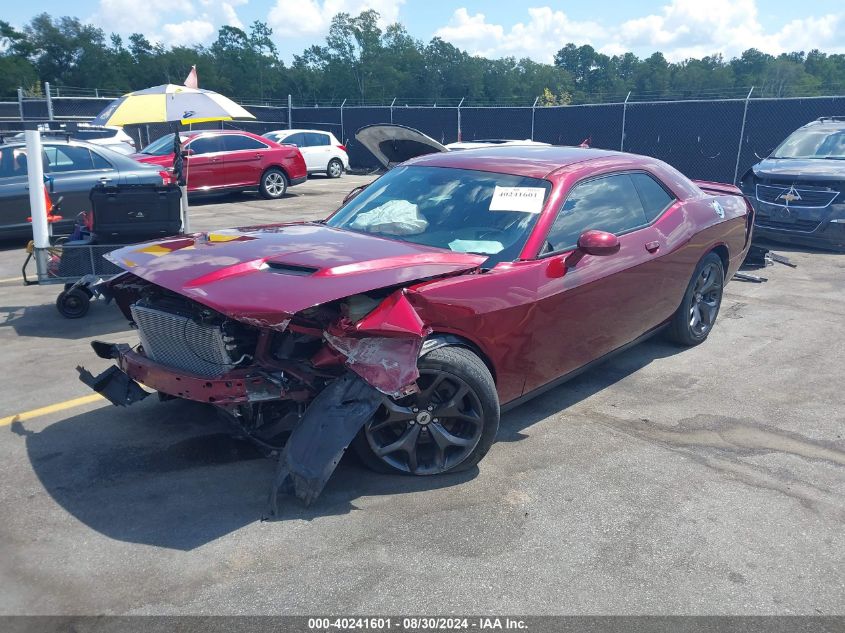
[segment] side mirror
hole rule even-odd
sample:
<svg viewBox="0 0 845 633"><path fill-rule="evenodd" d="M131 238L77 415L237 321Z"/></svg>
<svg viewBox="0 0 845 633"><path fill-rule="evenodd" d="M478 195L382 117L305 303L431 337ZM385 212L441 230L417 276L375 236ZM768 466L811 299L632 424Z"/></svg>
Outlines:
<svg viewBox="0 0 845 633"><path fill-rule="evenodd" d="M344 205L351 200L360 194L368 185L362 185L355 188L348 193L343 199L342 204Z"/></svg>
<svg viewBox="0 0 845 633"><path fill-rule="evenodd" d="M615 234L598 230L587 230L580 235L577 245L579 250L586 254L597 256L611 255L619 251L620 247L619 239Z"/></svg>

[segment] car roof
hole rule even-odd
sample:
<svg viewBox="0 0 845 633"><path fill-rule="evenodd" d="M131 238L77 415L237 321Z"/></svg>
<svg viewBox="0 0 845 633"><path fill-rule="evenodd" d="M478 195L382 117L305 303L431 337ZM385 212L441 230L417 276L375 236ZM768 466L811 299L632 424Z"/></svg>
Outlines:
<svg viewBox="0 0 845 633"><path fill-rule="evenodd" d="M845 129L845 117L822 117L806 124L801 128L807 128L812 127L817 128L821 128L826 131L839 131Z"/></svg>
<svg viewBox="0 0 845 633"><path fill-rule="evenodd" d="M249 131L241 130L216 130L212 129L210 130L187 130L189 131L179 130L180 137L193 137L204 134L223 135L234 135L232 134L240 135L244 134L257 137L259 136Z"/></svg>
<svg viewBox="0 0 845 633"><path fill-rule="evenodd" d="M146 168L155 169L155 167L140 163L125 155L115 151L104 145L100 145L71 138L69 140L63 137L47 137L42 139L42 145L53 145L76 146L83 147L93 151L104 156L121 170L133 170L137 168L146 169ZM7 148L25 148L27 143L20 141L14 141L12 142L0 143L0 149Z"/></svg>
<svg viewBox="0 0 845 633"><path fill-rule="evenodd" d="M79 146L97 150L102 150L104 146L73 138L68 139L65 134L59 135L51 135L47 134L42 136L42 144L61 145ZM6 142L0 143L0 147L26 147L26 140L7 140Z"/></svg>
<svg viewBox="0 0 845 633"><path fill-rule="evenodd" d="M624 160L637 160L636 156L613 151L563 146L521 145L499 145L474 149L467 149L456 152L446 152L429 154L412 159L405 164L455 168L504 173L536 178L544 178L561 168L587 161L604 158L616 158Z"/></svg>
<svg viewBox="0 0 845 633"><path fill-rule="evenodd" d="M285 134L298 133L308 132L309 133L315 133L330 134L332 133L324 130L310 129L281 129L279 130L273 130L267 133L281 133Z"/></svg>

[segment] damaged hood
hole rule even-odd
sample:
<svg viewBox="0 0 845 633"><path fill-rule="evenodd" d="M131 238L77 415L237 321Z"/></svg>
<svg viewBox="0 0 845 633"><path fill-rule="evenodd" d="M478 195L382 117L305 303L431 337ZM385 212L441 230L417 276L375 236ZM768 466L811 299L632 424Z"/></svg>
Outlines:
<svg viewBox="0 0 845 633"><path fill-rule="evenodd" d="M292 224L229 230L176 237L123 247L104 256L110 261L140 278L192 299L237 320L259 326L282 329L293 314L310 307L371 290L410 283L432 277L462 273L479 267L485 260L484 256L460 253L333 228L315 223Z"/></svg>
<svg viewBox="0 0 845 633"><path fill-rule="evenodd" d="M753 166L753 172L760 179L794 179L825 181L840 181L845 180L845 161L838 159L814 159L768 158Z"/></svg>
<svg viewBox="0 0 845 633"><path fill-rule="evenodd" d="M406 126L390 124L375 124L359 128L354 137L375 156L383 166L389 169L398 164L419 156L434 153L450 151L445 146L419 131Z"/></svg>

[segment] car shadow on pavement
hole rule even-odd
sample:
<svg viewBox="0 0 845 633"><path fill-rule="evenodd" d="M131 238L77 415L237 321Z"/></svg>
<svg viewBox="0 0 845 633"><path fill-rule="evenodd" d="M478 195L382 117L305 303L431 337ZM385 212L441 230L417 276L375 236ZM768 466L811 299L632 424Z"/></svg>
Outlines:
<svg viewBox="0 0 845 633"><path fill-rule="evenodd" d="M13 422L10 430L23 438L32 467L47 492L62 509L93 530L116 540L189 551L260 520L266 510L277 463L275 458L267 458L249 442L232 436L230 427L207 406L183 401L160 403L153 397L128 409L107 406L59 421L35 433L23 422ZM346 454L318 500L309 508L293 497L279 495L280 523L292 520L316 520L321 517L347 514L358 509L355 502L359 497L404 494L462 484L478 475L478 469L439 478L416 478L376 474L364 469L352 455Z"/></svg>
<svg viewBox="0 0 845 633"><path fill-rule="evenodd" d="M95 338L114 333L127 331L129 327L127 320L114 305L108 305L102 300L92 300L88 314L79 319L69 319L62 316L54 304L29 305L25 306L0 306L0 328L7 327L13 328L18 336L59 339ZM62 289L61 285L56 285L56 297Z"/></svg>
<svg viewBox="0 0 845 633"><path fill-rule="evenodd" d="M56 503L85 525L113 539L188 551L258 521L266 509L277 460L264 457L251 443L233 436L231 427L205 405L180 400L161 403L151 397L127 410L109 405L53 423L37 433L28 429L26 423L14 422L10 430L24 439L33 470ZM404 494L459 485L478 476L478 468L454 475L418 478L377 474L363 468L354 457L347 453L316 503L307 508L294 498L280 495L280 521L318 519L324 516L343 515L359 509L354 502L361 497ZM683 350L656 337L627 351L588 372L503 415L498 441L511 442L525 438L522 431L536 422L565 409L610 386L654 361Z"/></svg>
<svg viewBox="0 0 845 633"><path fill-rule="evenodd" d="M537 422L566 409L635 373L655 360L672 356L687 349L667 341L660 332L656 335L537 397L503 414L496 442L507 442L520 441L528 437L521 431Z"/></svg>

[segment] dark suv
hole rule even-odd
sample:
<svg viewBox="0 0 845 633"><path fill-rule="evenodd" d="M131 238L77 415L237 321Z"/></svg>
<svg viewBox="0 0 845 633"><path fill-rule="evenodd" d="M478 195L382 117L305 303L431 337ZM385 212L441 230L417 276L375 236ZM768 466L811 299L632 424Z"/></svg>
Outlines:
<svg viewBox="0 0 845 633"><path fill-rule="evenodd" d="M840 251L845 251L845 146L845 117L825 117L809 123L794 132L767 158L757 164L742 177L741 189L752 200L756 210L755 237L776 241Z"/></svg>

